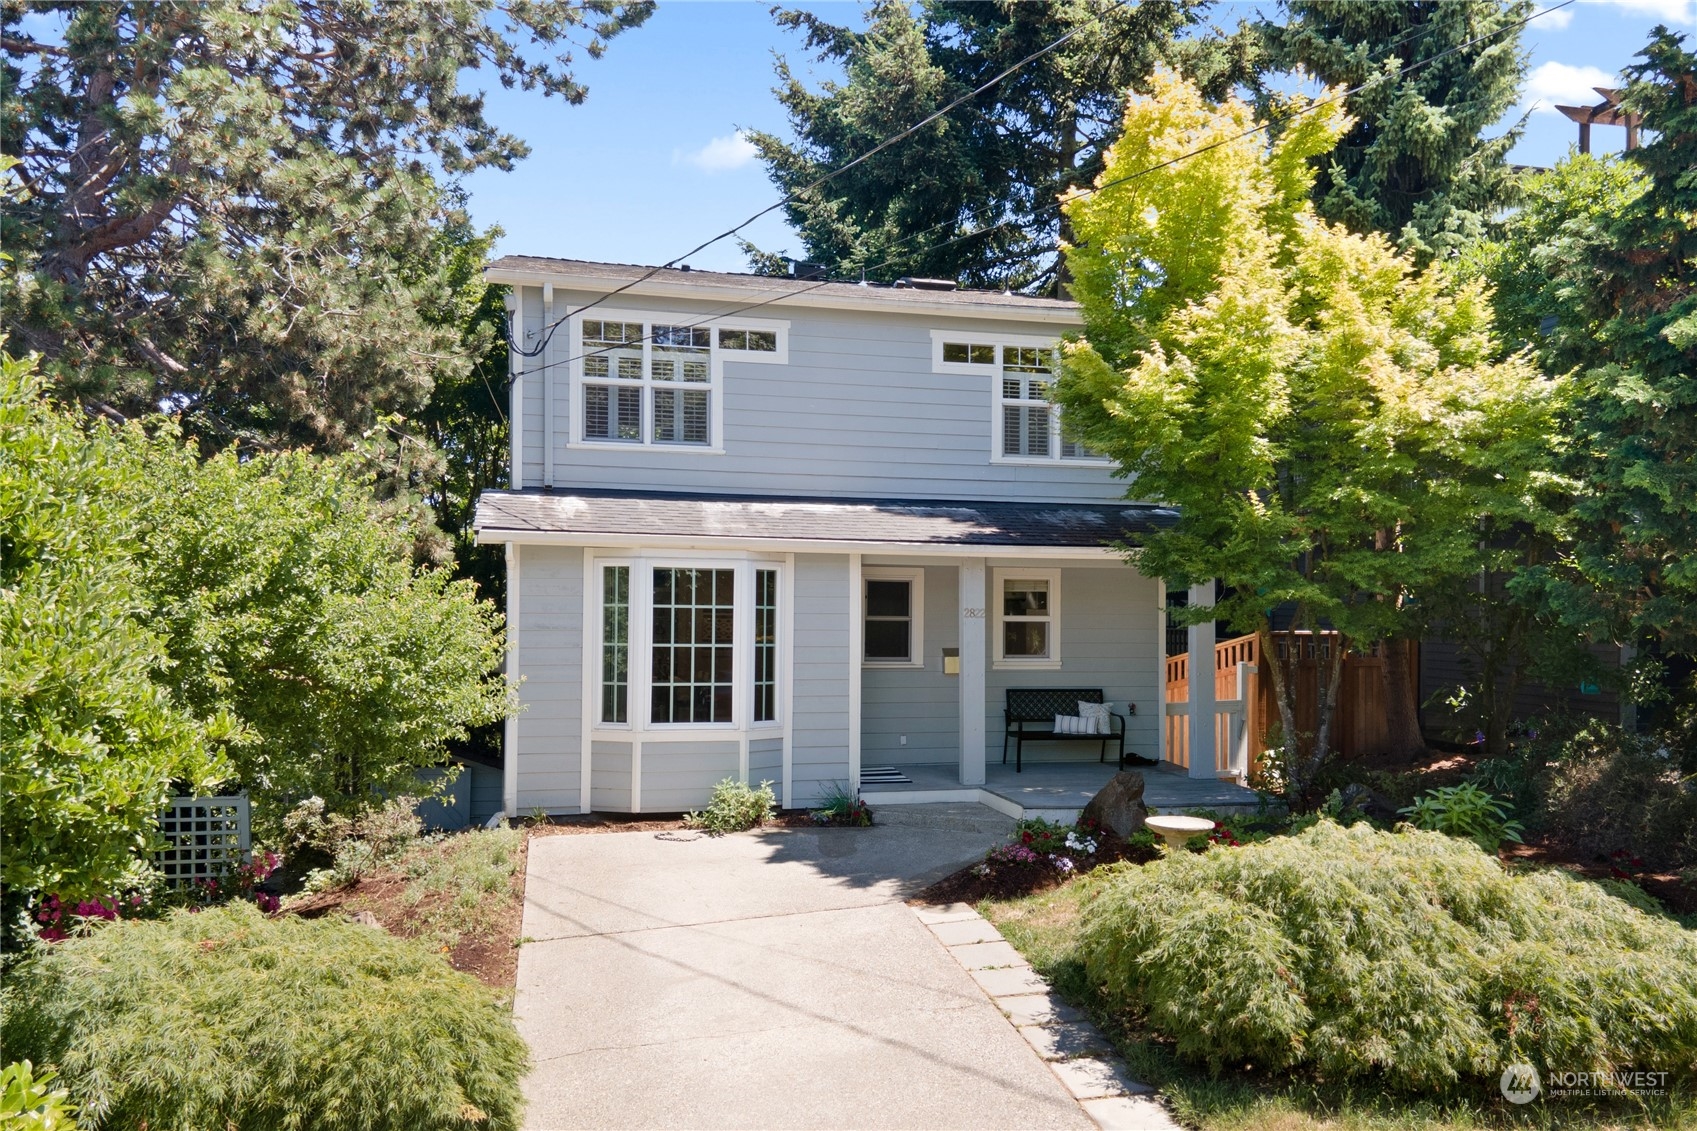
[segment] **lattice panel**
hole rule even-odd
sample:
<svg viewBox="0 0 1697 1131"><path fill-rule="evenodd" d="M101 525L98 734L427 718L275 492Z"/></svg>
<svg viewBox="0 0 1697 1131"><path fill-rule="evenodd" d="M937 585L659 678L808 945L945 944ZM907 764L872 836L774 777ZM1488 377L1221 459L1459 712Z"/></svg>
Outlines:
<svg viewBox="0 0 1697 1131"><path fill-rule="evenodd" d="M220 878L247 860L251 845L249 798L244 795L216 797L174 797L159 816L160 829L168 847L154 855L155 866L170 885L179 886L199 880Z"/></svg>

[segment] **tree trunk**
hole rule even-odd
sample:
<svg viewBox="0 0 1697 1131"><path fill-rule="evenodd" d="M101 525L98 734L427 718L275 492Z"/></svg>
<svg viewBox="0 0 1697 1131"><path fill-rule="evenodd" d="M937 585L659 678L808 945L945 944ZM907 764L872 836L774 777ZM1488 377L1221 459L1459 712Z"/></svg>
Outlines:
<svg viewBox="0 0 1697 1131"><path fill-rule="evenodd" d="M1416 644L1412 641L1392 639L1384 642L1384 663L1381 667L1387 728L1386 753L1398 758L1411 760L1426 748L1419 722L1415 672L1413 660Z"/></svg>
<svg viewBox="0 0 1697 1131"><path fill-rule="evenodd" d="M1295 695L1297 683L1294 672L1294 646L1285 660L1278 657L1269 621L1262 617L1257 633L1261 665L1271 680L1282 729L1281 759L1286 775L1286 788L1288 792L1294 784L1290 777L1300 764L1302 753L1299 746L1295 718ZM1293 665L1287 670L1286 664Z"/></svg>
<svg viewBox="0 0 1697 1131"><path fill-rule="evenodd" d="M1331 729L1341 682L1341 673L1348 640L1339 632L1330 639L1329 646L1325 648L1318 684L1317 721L1313 753L1301 760L1302 770L1295 788L1296 802L1303 810L1313 809L1316 799L1313 795L1314 784L1330 756Z"/></svg>

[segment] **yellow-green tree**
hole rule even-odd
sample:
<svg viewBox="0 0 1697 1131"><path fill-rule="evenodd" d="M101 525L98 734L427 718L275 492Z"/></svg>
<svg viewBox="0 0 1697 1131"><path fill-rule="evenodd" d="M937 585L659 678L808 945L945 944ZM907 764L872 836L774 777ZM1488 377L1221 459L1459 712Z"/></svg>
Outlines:
<svg viewBox="0 0 1697 1131"><path fill-rule="evenodd" d="M1350 124L1335 104L1279 106L1283 124L1271 144L1257 132L1251 109L1235 99L1214 106L1184 81L1159 75L1149 96L1129 99L1123 131L1094 190L1072 194L1065 205L1078 242L1066 251L1085 321L1084 338L1065 349L1057 392L1069 432L1117 462L1137 497L1178 505L1177 526L1153 537L1135 562L1147 574L1186 584L1218 577L1228 588L1216 614L1261 637L1284 731L1283 761L1292 798L1303 804L1326 758L1345 648L1331 649L1320 670L1317 732L1308 740L1296 733L1294 658L1276 663L1268 614L1278 606L1293 606L1295 627L1337 631L1345 647L1363 647L1403 632L1417 613L1421 588L1477 568L1480 522L1540 521L1550 419L1563 388L1517 357L1497 362L1486 291L1435 270L1420 274L1379 235L1357 235L1317 218L1310 203L1312 158L1327 151Z"/></svg>

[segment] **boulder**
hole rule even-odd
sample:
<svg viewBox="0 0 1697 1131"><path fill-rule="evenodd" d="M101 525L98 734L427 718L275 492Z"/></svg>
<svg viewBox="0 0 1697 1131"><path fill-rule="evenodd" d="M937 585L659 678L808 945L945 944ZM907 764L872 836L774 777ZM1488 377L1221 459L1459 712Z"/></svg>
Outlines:
<svg viewBox="0 0 1697 1131"><path fill-rule="evenodd" d="M1338 793L1338 808L1339 814L1357 811L1370 818L1385 823L1394 823L1400 818L1394 805L1366 785L1359 783L1353 783L1343 787Z"/></svg>
<svg viewBox="0 0 1697 1131"><path fill-rule="evenodd" d="M1102 827L1111 830L1123 839L1145 827L1148 811L1143 801L1145 786L1143 774L1133 771L1125 771L1117 774L1091 799L1081 813L1080 820L1094 820Z"/></svg>

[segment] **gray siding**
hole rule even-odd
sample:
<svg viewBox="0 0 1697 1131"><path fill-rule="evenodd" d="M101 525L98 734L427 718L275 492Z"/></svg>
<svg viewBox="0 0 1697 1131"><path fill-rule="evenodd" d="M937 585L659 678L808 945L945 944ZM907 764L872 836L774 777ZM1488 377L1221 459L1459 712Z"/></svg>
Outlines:
<svg viewBox="0 0 1697 1131"><path fill-rule="evenodd" d="M756 739L749 742L749 785L756 786L762 781L772 781L774 792L782 802L783 753L783 739Z"/></svg>
<svg viewBox="0 0 1697 1131"><path fill-rule="evenodd" d="M457 787L463 784L469 796L471 824L481 826L502 809L502 774L500 769L476 763L468 763Z"/></svg>
<svg viewBox="0 0 1697 1131"><path fill-rule="evenodd" d="M818 800L824 784L849 781L849 561L847 555L797 555L795 561L795 606L791 783L793 804L801 808Z"/></svg>
<svg viewBox="0 0 1697 1131"><path fill-rule="evenodd" d="M632 744L628 742L597 740L592 743L591 772L591 808L596 811L611 812L630 812L632 808L631 793Z"/></svg>
<svg viewBox="0 0 1697 1131"><path fill-rule="evenodd" d="M522 708L517 719L519 810L523 814L538 808L554 813L575 812L580 804L580 752L582 737L582 646L583 552L577 548L531 546L522 547L517 581L519 596L519 672L523 680L518 690Z"/></svg>
<svg viewBox="0 0 1697 1131"><path fill-rule="evenodd" d="M714 785L726 778L738 778L740 742L734 740L722 742L666 742L644 741L641 751L641 802L644 813L681 812L704 807L709 801Z"/></svg>
<svg viewBox="0 0 1697 1131"><path fill-rule="evenodd" d="M1102 466L991 463L993 376L932 373L932 329L1056 336L1056 328L1036 323L942 318L931 315L823 311L778 305L753 312L752 316L790 320L788 364L727 361L724 367L724 455L622 447L567 448L580 406L568 404L568 366L575 349L562 326L548 358L528 360L533 373L524 380L524 486L541 486L543 471L543 379L556 383L553 441L556 486L664 490L687 486L706 491L901 498L1113 500L1123 497L1125 487ZM635 299L621 295L608 306L660 313L718 315L726 308L712 302ZM527 333L539 333L543 325L540 288L522 288ZM597 296L556 291L556 309L581 306ZM546 360L556 363L541 373L535 372Z"/></svg>
<svg viewBox="0 0 1697 1131"><path fill-rule="evenodd" d="M986 707L987 762L1000 762L1005 725L1003 712L1008 687L1063 687L1102 688L1117 713L1124 714L1126 702L1136 702L1138 714L1128 719L1126 749L1148 757L1157 757L1162 669L1162 643L1158 638L1157 585L1130 568L1074 568L1062 570L1060 642L1062 667L1056 671L997 669L994 665L994 640L988 640ZM1096 748L1078 740L1049 743L1025 743L1024 754L1026 761L1064 761L1096 758ZM987 636L996 630L992 619Z"/></svg>
<svg viewBox="0 0 1697 1131"><path fill-rule="evenodd" d="M924 668L917 670L867 667L862 669L862 766L957 762L959 750L959 677L942 674L942 648L959 646L958 568L954 567L927 567L924 578Z"/></svg>

